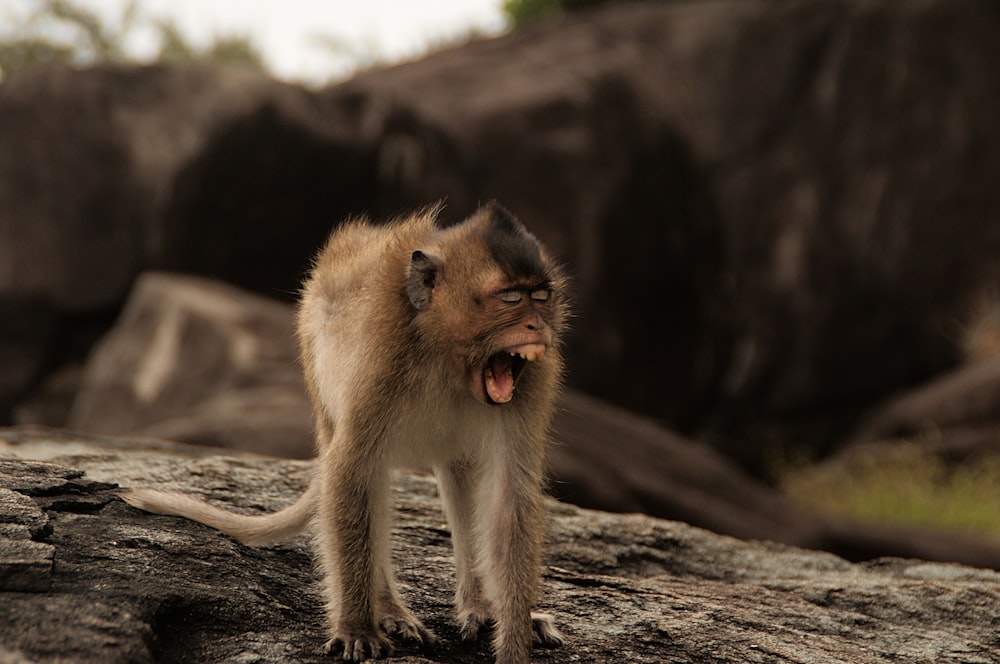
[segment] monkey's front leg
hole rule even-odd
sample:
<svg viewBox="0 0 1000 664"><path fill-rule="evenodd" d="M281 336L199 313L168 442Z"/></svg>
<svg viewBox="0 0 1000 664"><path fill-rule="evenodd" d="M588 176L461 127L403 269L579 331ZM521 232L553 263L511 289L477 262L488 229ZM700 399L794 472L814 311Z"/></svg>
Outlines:
<svg viewBox="0 0 1000 664"><path fill-rule="evenodd" d="M482 533L488 571L483 578L493 611L494 625L494 651L497 664L524 664L529 662L533 640L550 647L562 644L562 636L555 627L550 616L532 612L540 576L543 523L544 518L541 482L541 459L533 465L528 454L518 459L499 460L499 471L485 476L479 494L490 515L488 532Z"/></svg>
<svg viewBox="0 0 1000 664"><path fill-rule="evenodd" d="M455 606L463 640L472 640L477 638L481 629L491 621L492 610L485 596L479 574L475 536L475 524L479 520L474 508L475 492L475 479L483 476L483 469L476 461L462 460L436 468L435 472L451 531L456 567L456 583Z"/></svg>

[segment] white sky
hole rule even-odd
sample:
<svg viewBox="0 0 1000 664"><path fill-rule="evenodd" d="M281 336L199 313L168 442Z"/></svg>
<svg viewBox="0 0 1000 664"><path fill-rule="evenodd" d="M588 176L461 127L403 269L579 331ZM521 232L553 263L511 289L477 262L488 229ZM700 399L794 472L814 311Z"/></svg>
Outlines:
<svg viewBox="0 0 1000 664"><path fill-rule="evenodd" d="M504 27L499 0L139 0L140 15L129 43L130 52L141 59L154 55L157 47L153 30L140 28L159 18L171 18L179 27L182 34L196 46L204 46L216 35L246 34L250 36L274 74L282 78L318 83L347 75L359 61L374 58L388 63L420 56L434 45L456 39L474 30L487 34L500 33ZM40 0L0 0L0 34L6 33L40 5ZM118 24L128 0L74 0L75 4L98 13L112 26ZM341 53L321 44L323 38L331 38L344 47Z"/></svg>

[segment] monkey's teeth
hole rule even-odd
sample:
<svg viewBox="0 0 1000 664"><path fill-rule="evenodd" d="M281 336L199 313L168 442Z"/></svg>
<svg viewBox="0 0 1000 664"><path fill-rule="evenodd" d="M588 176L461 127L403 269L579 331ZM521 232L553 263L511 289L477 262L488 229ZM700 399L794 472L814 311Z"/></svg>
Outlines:
<svg viewBox="0 0 1000 664"><path fill-rule="evenodd" d="M527 361L532 362L543 359L545 351L545 346L541 344L526 344L526 345L507 351L510 356L517 356Z"/></svg>

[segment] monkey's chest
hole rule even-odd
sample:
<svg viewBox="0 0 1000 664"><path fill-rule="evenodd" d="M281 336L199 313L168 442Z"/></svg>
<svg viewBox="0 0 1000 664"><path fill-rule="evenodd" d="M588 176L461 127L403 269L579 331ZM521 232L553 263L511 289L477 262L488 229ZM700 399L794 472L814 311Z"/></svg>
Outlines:
<svg viewBox="0 0 1000 664"><path fill-rule="evenodd" d="M461 408L438 404L428 404L408 410L388 429L385 443L392 466L399 468L423 468L477 455L485 446L489 446L502 439L502 422L485 407L474 403Z"/></svg>

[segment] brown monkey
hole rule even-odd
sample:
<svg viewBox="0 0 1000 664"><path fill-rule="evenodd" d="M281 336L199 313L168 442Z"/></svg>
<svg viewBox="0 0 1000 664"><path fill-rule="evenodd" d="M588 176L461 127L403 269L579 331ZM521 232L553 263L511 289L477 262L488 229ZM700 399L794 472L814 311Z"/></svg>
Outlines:
<svg viewBox="0 0 1000 664"><path fill-rule="evenodd" d="M496 663L528 663L533 640L557 646L563 639L548 615L531 613L539 577L543 524L543 464L547 432L563 370L559 341L568 317L564 277L537 241L506 209L491 203L457 226L442 229L435 224L436 208L380 227L361 221L344 224L331 235L304 287L297 322L302 361L315 414L318 460L312 485L295 504L277 513L254 517L232 514L180 494L144 489L123 492L125 501L149 511L183 516L213 526L251 545L282 540L313 524L326 583L330 640L326 646L353 661L391 653L391 636L432 643L436 639L407 608L395 588L389 545L389 470L401 466L431 466L437 476L453 538L457 571L456 607L463 638L474 638L485 624L492 623Z"/></svg>

